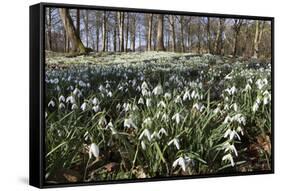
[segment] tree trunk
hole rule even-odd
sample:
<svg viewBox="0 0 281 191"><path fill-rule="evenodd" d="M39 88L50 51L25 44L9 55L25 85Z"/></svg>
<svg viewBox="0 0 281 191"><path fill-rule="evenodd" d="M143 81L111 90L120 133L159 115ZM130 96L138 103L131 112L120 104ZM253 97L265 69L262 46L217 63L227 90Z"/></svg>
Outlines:
<svg viewBox="0 0 281 191"><path fill-rule="evenodd" d="M126 34L125 49L126 53L127 52L129 39L129 28L130 24L129 20L130 18L129 13L127 13L127 17L126 28Z"/></svg>
<svg viewBox="0 0 281 191"><path fill-rule="evenodd" d="M100 29L100 23L101 17L100 19L100 14L96 13L95 18L96 16L95 20L96 18L96 51L99 52L99 43Z"/></svg>
<svg viewBox="0 0 281 191"><path fill-rule="evenodd" d="M102 51L105 52L106 50L106 46L107 32L107 20L106 11L104 11L103 13L103 17L102 32L102 40L103 38L102 45Z"/></svg>
<svg viewBox="0 0 281 191"><path fill-rule="evenodd" d="M184 35L184 16L180 16L180 23L181 37L181 52L185 52L185 45L184 40L185 42Z"/></svg>
<svg viewBox="0 0 281 191"><path fill-rule="evenodd" d="M163 51L165 50L164 46L163 35L163 30L164 20L164 16L161 14L159 14L158 17L157 32L157 51Z"/></svg>
<svg viewBox="0 0 281 191"><path fill-rule="evenodd" d="M78 8L76 14L76 20L77 18L76 23L76 28L78 36L80 37L80 11Z"/></svg>
<svg viewBox="0 0 281 191"><path fill-rule="evenodd" d="M119 38L120 46L119 50L122 52L124 52L124 12L118 12L118 18L119 34Z"/></svg>
<svg viewBox="0 0 281 191"><path fill-rule="evenodd" d="M253 56L254 58L258 58L260 56L259 53L259 45L262 37L264 25L264 21L261 21L257 20L256 23L255 37L254 40L254 52Z"/></svg>
<svg viewBox="0 0 281 191"><path fill-rule="evenodd" d="M218 29L216 39L216 45L215 43L216 50L216 54L222 55L223 53L223 39L224 25L225 19L221 18L220 17L219 22Z"/></svg>
<svg viewBox="0 0 281 191"><path fill-rule="evenodd" d="M85 10L85 14L84 21L85 27L86 41L86 47L89 47L89 25L88 27L89 19L89 10Z"/></svg>
<svg viewBox="0 0 281 191"><path fill-rule="evenodd" d="M207 35L208 49L208 53L212 53L211 40L210 24L210 17L208 17L207 20Z"/></svg>
<svg viewBox="0 0 281 191"><path fill-rule="evenodd" d="M60 16L67 34L68 38L71 42L74 53L75 52L82 54L86 53L86 49L81 40L74 27L73 22L70 16L69 11L68 9L64 8L60 8L59 10Z"/></svg>
<svg viewBox="0 0 281 191"><path fill-rule="evenodd" d="M47 28L47 43L48 41L47 45L48 45L47 49L51 51L52 51L52 35L51 31L52 27L52 18L51 14L52 12L51 8L48 8L48 13Z"/></svg>
<svg viewBox="0 0 281 191"><path fill-rule="evenodd" d="M238 43L238 38L240 33L241 27L243 23L243 20L239 19L235 19L234 22L233 28L234 32L234 40L233 45L234 43L233 52L233 56L236 56L237 55Z"/></svg>
<svg viewBox="0 0 281 191"><path fill-rule="evenodd" d="M176 42L175 31L174 20L174 16L172 15L169 16L170 28L170 35L172 38L172 51L175 51L176 49Z"/></svg>
<svg viewBox="0 0 281 191"><path fill-rule="evenodd" d="M153 14L149 14L148 17L148 26L147 41L147 50L150 51L152 50L152 26L153 18Z"/></svg>
<svg viewBox="0 0 281 191"><path fill-rule="evenodd" d="M133 51L135 51L135 39L136 33L135 35L136 31L136 16L134 15L132 15L131 22L130 38L130 49Z"/></svg>

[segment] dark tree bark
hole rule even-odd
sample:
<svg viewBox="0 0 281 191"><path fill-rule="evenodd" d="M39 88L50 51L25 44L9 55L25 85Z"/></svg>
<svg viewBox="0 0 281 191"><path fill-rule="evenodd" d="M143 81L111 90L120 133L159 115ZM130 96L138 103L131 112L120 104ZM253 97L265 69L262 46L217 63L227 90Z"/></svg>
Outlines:
<svg viewBox="0 0 281 191"><path fill-rule="evenodd" d="M264 23L266 22L257 20L256 23L255 31L254 44L254 48L253 46L254 51L253 56L254 58L258 58L259 56L259 45L261 41L262 36L264 28Z"/></svg>
<svg viewBox="0 0 281 191"><path fill-rule="evenodd" d="M47 49L51 51L52 51L52 30L51 32L52 26L52 9L50 8L49 7L46 15L48 15L47 20Z"/></svg>
<svg viewBox="0 0 281 191"><path fill-rule="evenodd" d="M118 24L118 20L117 11L114 15L114 24L113 29L114 27L113 32L113 49L115 53L117 50L117 32Z"/></svg>
<svg viewBox="0 0 281 191"><path fill-rule="evenodd" d="M237 55L238 39L240 32L243 22L243 20L241 19L234 19L234 23L233 27L234 33L234 41L233 45L234 43L233 52L233 56L236 56Z"/></svg>
<svg viewBox="0 0 281 191"><path fill-rule="evenodd" d="M150 14L146 17L148 17L148 26L147 41L147 50L150 51L152 50L152 26L153 18L153 14Z"/></svg>
<svg viewBox="0 0 281 191"><path fill-rule="evenodd" d="M95 16L96 22L95 21L96 27L96 51L99 52L99 44L100 40L99 42L100 37L99 39L100 33L100 23L101 17L100 19L101 15L97 12Z"/></svg>
<svg viewBox="0 0 281 191"><path fill-rule="evenodd" d="M217 33L215 46L216 48L216 54L221 55L223 55L223 46L224 48L223 41L223 34L225 26L225 20L224 18L220 18L218 24L218 28Z"/></svg>
<svg viewBox="0 0 281 191"><path fill-rule="evenodd" d="M129 31L130 21L129 23L130 19L129 13L125 14L127 15L126 30L126 34L125 49L126 53L127 52L129 39Z"/></svg>
<svg viewBox="0 0 281 191"><path fill-rule="evenodd" d="M207 17L207 27L206 25L207 31L207 37L208 49L208 53L213 53L211 43L211 38L210 25L211 25L210 22L211 22L210 17Z"/></svg>
<svg viewBox="0 0 281 191"><path fill-rule="evenodd" d="M119 32L119 36L120 46L119 50L122 52L124 52L124 12L118 12L118 20Z"/></svg>
<svg viewBox="0 0 281 191"><path fill-rule="evenodd" d="M184 16L180 16L180 24L181 38L181 52L185 52L185 46L184 31Z"/></svg>
<svg viewBox="0 0 281 191"><path fill-rule="evenodd" d="M84 21L85 28L86 42L86 47L89 47L89 24L88 26L89 22L89 10L85 10Z"/></svg>
<svg viewBox="0 0 281 191"><path fill-rule="evenodd" d="M102 32L102 40L103 38L102 43L102 50L103 52L106 51L106 47L107 33L107 18L106 11L104 11L103 13L103 17Z"/></svg>
<svg viewBox="0 0 281 191"><path fill-rule="evenodd" d="M201 52L201 37L202 39L201 32L201 27L200 18L198 18L197 29L196 33L197 39L197 53L200 54Z"/></svg>
<svg viewBox="0 0 281 191"><path fill-rule="evenodd" d="M175 16L171 15L169 16L170 30L170 35L172 39L172 51L176 51L176 40L175 32L175 28L174 24L175 26L174 17Z"/></svg>
<svg viewBox="0 0 281 191"><path fill-rule="evenodd" d="M67 36L70 41L72 45L72 51L79 53L83 53L82 54L86 53L86 49L81 40L74 27L73 22L71 16L70 18L69 10L65 8L60 8L59 10L60 16L64 26Z"/></svg>
<svg viewBox="0 0 281 191"><path fill-rule="evenodd" d="M81 10L77 9L76 16L76 28L78 36L80 37L80 11Z"/></svg>
<svg viewBox="0 0 281 191"><path fill-rule="evenodd" d="M159 14L158 17L157 32L157 51L161 51L165 50L164 46L163 31L164 25L163 27L164 23L164 16L161 14Z"/></svg>
<svg viewBox="0 0 281 191"><path fill-rule="evenodd" d="M131 23L130 27L131 25L130 32L130 49L133 51L135 51L135 44L136 28L136 15L132 15L131 18Z"/></svg>

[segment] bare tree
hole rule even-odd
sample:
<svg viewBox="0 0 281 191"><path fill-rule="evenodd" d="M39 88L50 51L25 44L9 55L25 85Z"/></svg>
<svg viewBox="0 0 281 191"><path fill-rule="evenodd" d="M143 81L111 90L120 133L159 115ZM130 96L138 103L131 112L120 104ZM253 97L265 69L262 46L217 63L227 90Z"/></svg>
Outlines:
<svg viewBox="0 0 281 191"><path fill-rule="evenodd" d="M218 29L217 31L215 44L216 54L222 55L223 53L223 36L225 25L225 18L220 18L218 22Z"/></svg>
<svg viewBox="0 0 281 191"><path fill-rule="evenodd" d="M258 58L259 56L259 45L261 41L262 36L264 28L264 26L265 22L263 21L261 21L257 20L256 23L255 31L254 44L254 52L253 56L254 58Z"/></svg>
<svg viewBox="0 0 281 191"><path fill-rule="evenodd" d="M127 18L126 22L127 20L126 25L126 35L125 46L125 50L126 52L128 48L129 36L129 31L130 21L130 17L129 13L126 14L127 16L126 20Z"/></svg>
<svg viewBox="0 0 281 191"><path fill-rule="evenodd" d="M180 25L181 39L181 52L185 52L185 45L184 30L184 23L185 17L184 16L180 16Z"/></svg>
<svg viewBox="0 0 281 191"><path fill-rule="evenodd" d="M76 12L76 28L78 36L80 37L80 9L77 9Z"/></svg>
<svg viewBox="0 0 281 191"><path fill-rule="evenodd" d="M237 55L238 39L240 32L243 22L243 20L241 19L234 19L233 29L234 31L234 37L233 41L234 39L233 46L234 44L233 51L233 56L236 56Z"/></svg>
<svg viewBox="0 0 281 191"><path fill-rule="evenodd" d="M107 42L106 44L107 36L107 14L105 10L103 13L103 17L102 32L102 50L103 52L106 51L106 46Z"/></svg>
<svg viewBox="0 0 281 191"><path fill-rule="evenodd" d="M210 28L211 22L210 24L211 20L210 17L207 17L207 23L206 27L207 33L207 37L208 49L208 53L213 53L211 43L211 33Z"/></svg>
<svg viewBox="0 0 281 191"><path fill-rule="evenodd" d="M133 51L135 51L135 40L136 36L135 38L136 34L136 16L135 14L131 14L131 22L130 27L131 25L130 30L130 49Z"/></svg>
<svg viewBox="0 0 281 191"><path fill-rule="evenodd" d="M118 12L118 18L119 34L119 38L120 46L119 50L122 52L124 52L124 12Z"/></svg>
<svg viewBox="0 0 281 191"><path fill-rule="evenodd" d="M173 15L169 15L170 32L170 36L172 37L172 51L175 51L176 49L176 43L175 28L175 20Z"/></svg>
<svg viewBox="0 0 281 191"><path fill-rule="evenodd" d="M47 17L46 21L47 19L47 48L48 50L52 50L52 30L51 32L52 28L52 9L50 8L46 9L48 10L46 15Z"/></svg>
<svg viewBox="0 0 281 191"><path fill-rule="evenodd" d="M164 21L164 16L161 14L158 15L157 32L157 51L161 51L165 50L164 45L163 35Z"/></svg>
<svg viewBox="0 0 281 191"><path fill-rule="evenodd" d="M117 32L118 24L118 20L117 11L114 15L114 20L113 29L114 27L113 32L113 49L116 53L117 49Z"/></svg>
<svg viewBox="0 0 281 191"><path fill-rule="evenodd" d="M148 26L147 41L147 50L150 51L152 50L152 26L153 18L153 14L148 14L147 16L148 22Z"/></svg>
<svg viewBox="0 0 281 191"><path fill-rule="evenodd" d="M83 19L85 27L86 42L86 47L89 47L89 10L87 10L89 9L85 10L85 15L84 13Z"/></svg>
<svg viewBox="0 0 281 191"><path fill-rule="evenodd" d="M69 10L65 8L60 8L59 10L60 16L62 21L68 38L71 42L72 46L72 49L74 52L83 53L81 54L86 53L86 49L81 40L74 27L72 19L69 13Z"/></svg>

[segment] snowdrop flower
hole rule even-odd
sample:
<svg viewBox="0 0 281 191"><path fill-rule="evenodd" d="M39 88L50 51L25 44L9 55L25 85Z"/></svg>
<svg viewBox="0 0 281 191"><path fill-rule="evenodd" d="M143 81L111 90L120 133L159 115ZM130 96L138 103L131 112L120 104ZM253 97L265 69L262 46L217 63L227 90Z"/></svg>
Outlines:
<svg viewBox="0 0 281 191"><path fill-rule="evenodd" d="M240 124L246 125L244 124L246 124L246 120L244 116L241 114L236 114L236 115L232 117L232 121L235 121L239 123Z"/></svg>
<svg viewBox="0 0 281 191"><path fill-rule="evenodd" d="M163 93L163 89L161 85L160 84L158 85L153 89L152 93L157 96L158 95L164 94Z"/></svg>
<svg viewBox="0 0 281 191"><path fill-rule="evenodd" d="M241 126L238 126L236 130L238 133L241 133L241 135L244 135L243 128L242 130Z"/></svg>
<svg viewBox="0 0 281 191"><path fill-rule="evenodd" d="M224 124L229 124L227 123L232 122L232 118L231 117L227 115L223 123Z"/></svg>
<svg viewBox="0 0 281 191"><path fill-rule="evenodd" d="M141 141L141 146L143 150L146 150L146 146L144 141Z"/></svg>
<svg viewBox="0 0 281 191"><path fill-rule="evenodd" d="M225 154L227 155L223 156L222 161L229 161L231 164L233 168L235 164L233 158L231 154L229 153L230 154Z"/></svg>
<svg viewBox="0 0 281 191"><path fill-rule="evenodd" d="M200 106L197 102L196 104L194 104L192 108L197 110L201 112L202 111L202 107L204 106ZM204 108L203 107L203 109L204 109Z"/></svg>
<svg viewBox="0 0 281 191"><path fill-rule="evenodd" d="M182 104L182 100L179 94L175 99L174 101L175 103L179 103Z"/></svg>
<svg viewBox="0 0 281 191"><path fill-rule="evenodd" d="M246 85L244 90L246 91L250 91L251 89L251 88L250 84L246 83L248 84Z"/></svg>
<svg viewBox="0 0 281 191"><path fill-rule="evenodd" d="M174 169L176 166L180 166L184 172L186 171L186 167L187 167L192 163L192 159L188 158L190 157L185 156L184 157L180 157L174 161L172 165Z"/></svg>
<svg viewBox="0 0 281 191"><path fill-rule="evenodd" d="M137 129L137 127L133 122L131 118L126 118L124 121L124 127L131 128L132 127L136 129Z"/></svg>
<svg viewBox="0 0 281 191"><path fill-rule="evenodd" d="M254 113L258 110L259 106L260 105L256 102L255 102L252 108L252 109Z"/></svg>
<svg viewBox="0 0 281 191"><path fill-rule="evenodd" d="M81 91L77 88L75 88L73 92L74 95L79 97L83 96L82 95Z"/></svg>
<svg viewBox="0 0 281 191"><path fill-rule="evenodd" d="M94 105L96 106L92 106L94 107L92 108L96 113L100 111L100 106L98 105Z"/></svg>
<svg viewBox="0 0 281 191"><path fill-rule="evenodd" d="M110 90L107 94L108 97L112 97L112 92Z"/></svg>
<svg viewBox="0 0 281 191"><path fill-rule="evenodd" d="M237 112L238 108L237 104L235 103L233 104L229 107L235 109L233 110Z"/></svg>
<svg viewBox="0 0 281 191"><path fill-rule="evenodd" d="M59 105L59 109L64 109L65 107L64 103L60 103Z"/></svg>
<svg viewBox="0 0 281 191"><path fill-rule="evenodd" d="M228 142L224 144L223 147L225 152L232 151L230 152L234 152L235 155L238 156L238 153L234 145L235 144L231 144Z"/></svg>
<svg viewBox="0 0 281 191"><path fill-rule="evenodd" d="M74 96L70 95L72 96L68 96L66 100L67 103L71 102L69 103L73 104L75 103L75 100Z"/></svg>
<svg viewBox="0 0 281 191"><path fill-rule="evenodd" d="M174 168L179 165L185 173L186 169L186 167L184 158L182 157L180 157L174 161L172 167L173 165L173 169Z"/></svg>
<svg viewBox="0 0 281 191"><path fill-rule="evenodd" d="M166 93L165 92L164 97L166 100L170 100L172 96L171 97L171 93Z"/></svg>
<svg viewBox="0 0 281 191"><path fill-rule="evenodd" d="M129 103L124 103L123 106L125 112L129 112L127 111L131 110L131 104Z"/></svg>
<svg viewBox="0 0 281 191"><path fill-rule="evenodd" d="M151 102L153 101L149 98L147 98L146 101L146 106L149 107L153 104Z"/></svg>
<svg viewBox="0 0 281 191"><path fill-rule="evenodd" d="M216 114L220 112L220 108L218 106L217 108L213 110L214 114Z"/></svg>
<svg viewBox="0 0 281 191"><path fill-rule="evenodd" d="M191 97L189 91L187 90L183 96L183 101L187 100L188 97L189 101Z"/></svg>
<svg viewBox="0 0 281 191"><path fill-rule="evenodd" d="M62 94L59 98L59 102L65 102L65 98Z"/></svg>
<svg viewBox="0 0 281 191"><path fill-rule="evenodd" d="M176 138L172 139L172 140L168 142L168 146L172 144L174 144L179 151L180 147L178 138Z"/></svg>
<svg viewBox="0 0 281 191"><path fill-rule="evenodd" d="M94 143L93 142L90 146L89 153L89 158L93 158L91 157L93 156L97 158L99 157L99 147Z"/></svg>
<svg viewBox="0 0 281 191"><path fill-rule="evenodd" d="M233 95L237 90L235 86L231 87L230 89L228 88L225 90L229 95Z"/></svg>
<svg viewBox="0 0 281 191"><path fill-rule="evenodd" d="M149 89L149 88L146 82L144 81L141 86L142 89Z"/></svg>
<svg viewBox="0 0 281 191"><path fill-rule="evenodd" d="M138 104L144 104L144 101L142 97L140 97L138 101Z"/></svg>
<svg viewBox="0 0 281 191"><path fill-rule="evenodd" d="M93 105L99 105L99 101L98 98L95 97L92 101Z"/></svg>
<svg viewBox="0 0 281 191"><path fill-rule="evenodd" d="M146 89L142 89L142 95L145 96L150 96L150 91L149 91Z"/></svg>
<svg viewBox="0 0 281 191"><path fill-rule="evenodd" d="M71 109L74 110L78 109L78 107L75 103L73 104L72 105Z"/></svg>
<svg viewBox="0 0 281 191"><path fill-rule="evenodd" d="M160 101L157 105L157 107L161 107L165 108L166 106L165 102L164 101Z"/></svg>
<svg viewBox="0 0 281 191"><path fill-rule="evenodd" d="M106 125L106 129L111 128L113 128L114 127L111 121Z"/></svg>
<svg viewBox="0 0 281 191"><path fill-rule="evenodd" d="M100 118L98 124L101 126L105 126L107 123L107 121L105 117L104 116L100 116L102 117Z"/></svg>
<svg viewBox="0 0 281 191"><path fill-rule="evenodd" d="M48 103L48 107L55 107L55 102L52 100Z"/></svg>
<svg viewBox="0 0 281 191"><path fill-rule="evenodd" d="M182 118L184 118L178 113L177 113L172 116L172 120L175 120L177 124L179 124L181 119Z"/></svg>
<svg viewBox="0 0 281 191"><path fill-rule="evenodd" d="M146 136L149 142L150 140L151 142L152 137L151 139L151 135L148 129L144 129L142 133L140 134L139 139L140 140L144 137L142 136Z"/></svg>
<svg viewBox="0 0 281 191"><path fill-rule="evenodd" d="M238 133L234 130L229 129L225 132L224 137L225 138L229 137L229 140L232 141L235 137L239 139L237 140L241 140L241 139Z"/></svg>
<svg viewBox="0 0 281 191"><path fill-rule="evenodd" d="M149 128L152 124L152 121L150 117L146 118L143 122L143 126L148 126Z"/></svg>
<svg viewBox="0 0 281 191"><path fill-rule="evenodd" d="M169 117L165 112L162 116L161 121L168 122L169 121Z"/></svg>
<svg viewBox="0 0 281 191"><path fill-rule="evenodd" d="M81 106L81 108L80 106L81 110L85 111L87 106L86 102L85 101Z"/></svg>
<svg viewBox="0 0 281 191"><path fill-rule="evenodd" d="M158 132L157 136L159 137L157 138L161 138L163 134L167 136L168 136L168 135L165 129L163 128L161 128Z"/></svg>

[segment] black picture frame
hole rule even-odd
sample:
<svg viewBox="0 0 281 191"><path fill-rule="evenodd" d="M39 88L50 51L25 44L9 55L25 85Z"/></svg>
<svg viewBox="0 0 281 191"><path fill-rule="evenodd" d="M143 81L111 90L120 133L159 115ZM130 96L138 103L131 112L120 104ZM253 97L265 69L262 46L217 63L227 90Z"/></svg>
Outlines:
<svg viewBox="0 0 281 191"><path fill-rule="evenodd" d="M166 10L144 9L113 7L96 6L88 5L60 4L56 3L41 3L30 6L29 10L30 16L30 37L30 56L30 79L29 83L30 87L29 104L30 127L29 132L29 184L39 188L50 188L57 187L78 186L121 183L144 182L153 181L176 180L184 179L205 178L217 177L238 176L266 174L270 174L274 173L274 123L274 17L251 16L247 15L218 14L216 13L201 13L177 11ZM272 103L271 107L272 131L272 145L271 149L272 157L271 170L263 171L226 173L220 174L195 175L171 177L137 179L115 180L108 181L88 182L74 183L52 184L46 184L44 181L44 169L45 165L44 160L45 149L44 145L45 133L45 116L44 105L45 101L44 97L45 93L45 53L44 49L45 43L44 33L45 21L45 7L68 8L74 8L94 10L121 11L132 12L151 13L164 14L213 17L222 18L236 18L256 20L265 20L271 22L271 71Z"/></svg>

